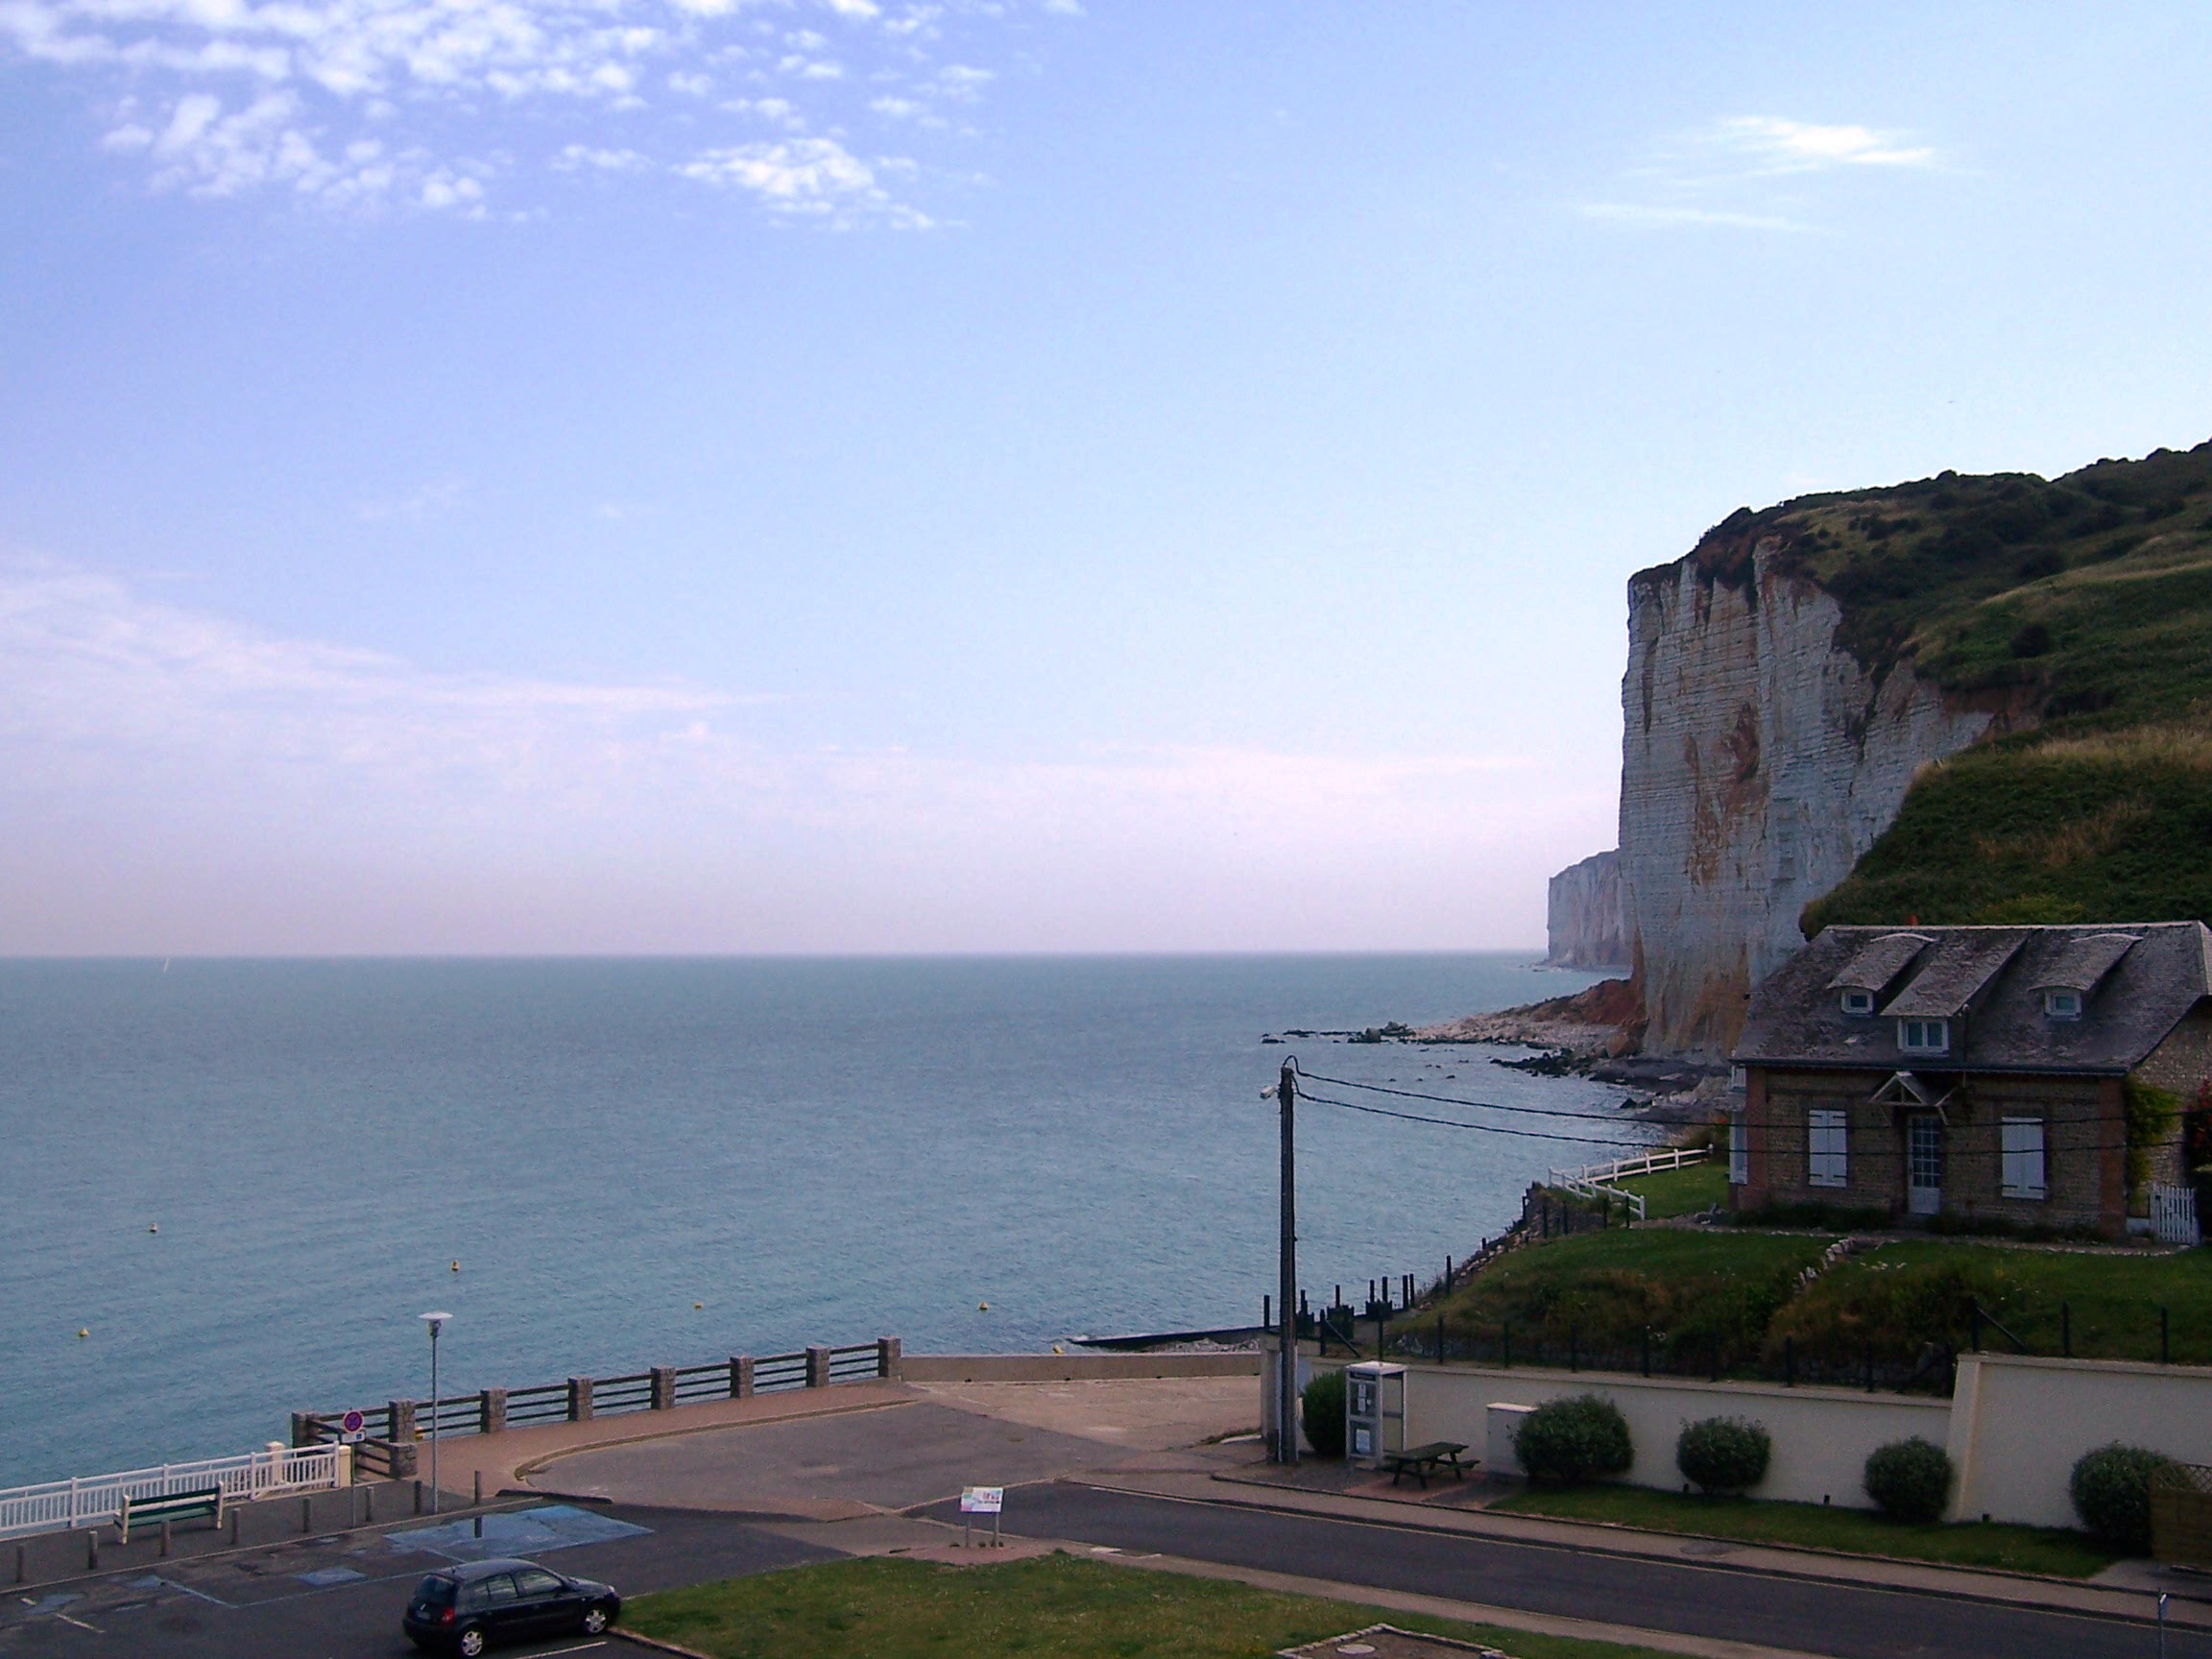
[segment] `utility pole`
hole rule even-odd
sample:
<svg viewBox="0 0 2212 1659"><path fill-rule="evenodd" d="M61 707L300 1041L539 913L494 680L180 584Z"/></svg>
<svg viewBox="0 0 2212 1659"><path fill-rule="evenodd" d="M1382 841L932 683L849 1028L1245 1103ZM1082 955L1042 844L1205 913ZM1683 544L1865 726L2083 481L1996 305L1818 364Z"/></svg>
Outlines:
<svg viewBox="0 0 2212 1659"><path fill-rule="evenodd" d="M1276 1461L1288 1466L1298 1463L1297 1308L1294 1134L1296 1073L1294 1061L1286 1060L1281 1068L1278 1089L1281 1132L1281 1182L1278 1384Z"/></svg>

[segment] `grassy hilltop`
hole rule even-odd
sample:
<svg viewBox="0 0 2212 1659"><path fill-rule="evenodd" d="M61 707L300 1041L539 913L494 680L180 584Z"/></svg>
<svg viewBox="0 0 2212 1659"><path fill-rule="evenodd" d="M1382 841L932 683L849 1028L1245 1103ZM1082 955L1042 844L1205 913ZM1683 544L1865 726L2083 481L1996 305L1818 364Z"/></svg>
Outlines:
<svg viewBox="0 0 2212 1659"><path fill-rule="evenodd" d="M2212 920L2212 441L2185 452L2159 450L2139 461L2104 460L2054 481L2030 474L1936 477L1879 490L1801 497L1759 513L1743 509L1709 533L1693 557L1721 579L1745 580L1754 544L1779 541L1778 568L1815 580L1843 609L1838 641L1877 676L1906 665L1969 705L1996 712L2001 734L1921 774L1895 822L1838 889L1806 909L1806 935L1831 924Z"/></svg>

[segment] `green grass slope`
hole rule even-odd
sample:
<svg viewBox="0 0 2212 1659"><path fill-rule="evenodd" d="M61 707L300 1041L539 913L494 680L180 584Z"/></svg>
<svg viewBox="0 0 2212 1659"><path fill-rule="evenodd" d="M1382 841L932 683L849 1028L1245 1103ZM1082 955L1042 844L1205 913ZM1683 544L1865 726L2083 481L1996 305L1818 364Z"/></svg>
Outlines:
<svg viewBox="0 0 2212 1659"><path fill-rule="evenodd" d="M2138 461L2104 460L2053 481L2031 474L1944 475L1881 490L1803 497L1756 514L1743 509L1708 534L1693 557L1720 580L1745 580L1758 542L1779 542L1776 568L1819 583L1842 607L1839 641L1878 676L1905 668L1935 681L1959 702L1995 714L1997 736L1921 774L1895 822L1840 886L1805 911L1807 936L1831 924L1946 924L2212 918L2212 441L2187 451L2161 450Z"/></svg>

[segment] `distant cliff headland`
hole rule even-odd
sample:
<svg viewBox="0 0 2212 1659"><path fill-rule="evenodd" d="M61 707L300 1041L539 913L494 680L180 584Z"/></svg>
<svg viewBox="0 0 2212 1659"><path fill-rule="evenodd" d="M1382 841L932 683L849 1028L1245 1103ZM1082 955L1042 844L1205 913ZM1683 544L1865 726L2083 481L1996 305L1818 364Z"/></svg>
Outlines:
<svg viewBox="0 0 2212 1659"><path fill-rule="evenodd" d="M2212 920L2212 443L2132 461L2104 460L2063 477L1945 474L1884 489L1814 495L1729 516L1683 558L1630 579L1619 849L1563 870L1551 883L1551 960L1562 966L1628 966L1625 986L1545 1009L1538 1025L1609 1025L1602 1048L1722 1056L1736 1041L1750 987L1826 924Z"/></svg>

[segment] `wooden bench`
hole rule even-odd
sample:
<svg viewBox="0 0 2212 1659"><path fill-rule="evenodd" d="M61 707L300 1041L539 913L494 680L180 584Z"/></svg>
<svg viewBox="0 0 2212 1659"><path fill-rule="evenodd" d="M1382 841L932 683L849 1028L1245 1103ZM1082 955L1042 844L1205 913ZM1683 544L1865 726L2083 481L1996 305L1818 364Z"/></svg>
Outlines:
<svg viewBox="0 0 2212 1659"><path fill-rule="evenodd" d="M191 1519L209 1519L220 1525L226 1499L224 1491L220 1485L141 1499L124 1496L117 1523L123 1543L128 1545L132 1524L143 1525Z"/></svg>
<svg viewBox="0 0 2212 1659"><path fill-rule="evenodd" d="M1383 1464L1391 1473L1393 1486L1397 1485L1405 1473L1414 1473L1423 1489L1427 1487L1430 1478L1449 1468L1455 1479L1464 1479L1458 1455L1467 1450L1467 1443L1438 1441L1383 1455Z"/></svg>

